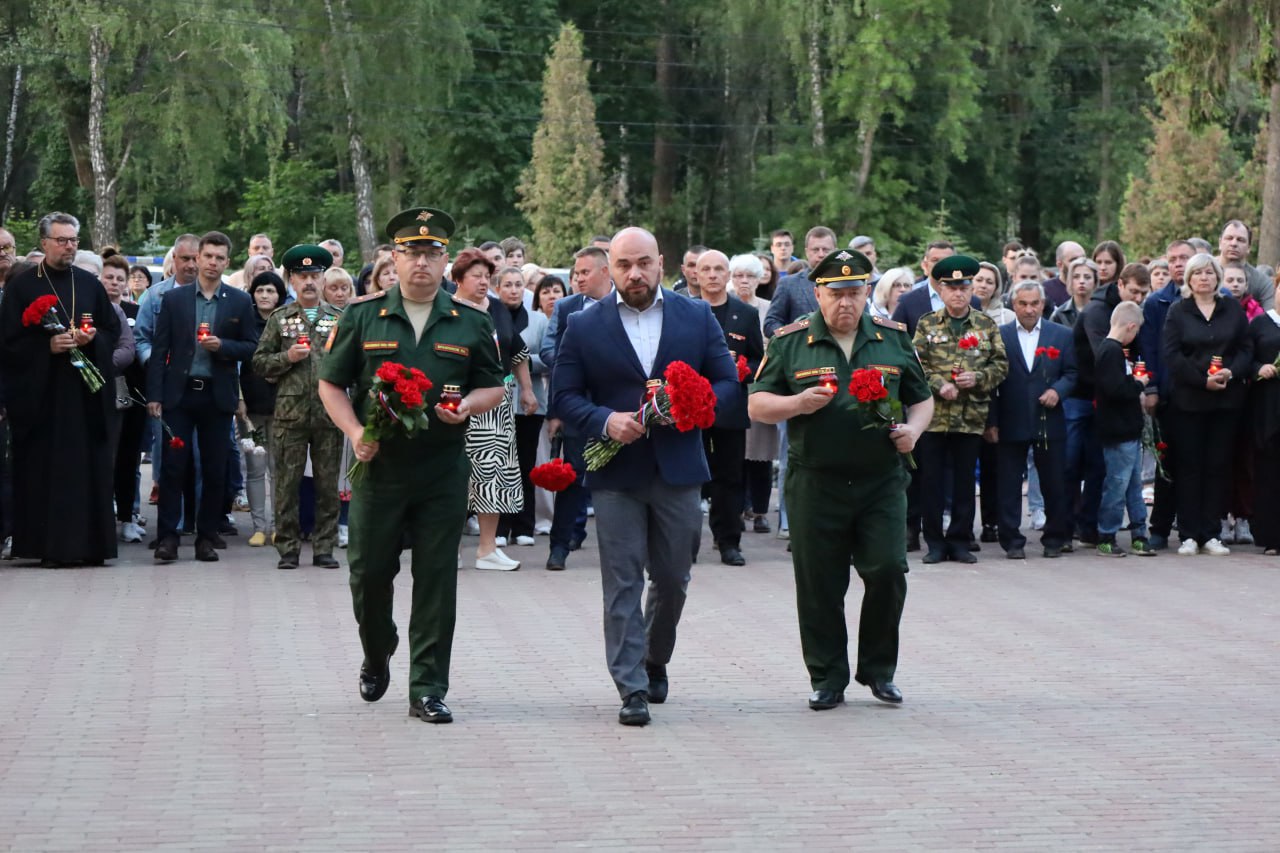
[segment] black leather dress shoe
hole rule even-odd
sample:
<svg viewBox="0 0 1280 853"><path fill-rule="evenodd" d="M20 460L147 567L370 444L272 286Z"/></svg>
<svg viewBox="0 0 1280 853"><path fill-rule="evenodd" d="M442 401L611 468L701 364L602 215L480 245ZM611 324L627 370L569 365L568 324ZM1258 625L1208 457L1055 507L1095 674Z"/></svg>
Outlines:
<svg viewBox="0 0 1280 853"><path fill-rule="evenodd" d="M205 562L214 562L219 561L219 557L212 541L205 539L197 539L195 546L195 555L197 560Z"/></svg>
<svg viewBox="0 0 1280 853"><path fill-rule="evenodd" d="M656 704L663 704L668 696L669 684L665 665L646 663L645 668L649 678L649 684L648 693L650 702Z"/></svg>
<svg viewBox="0 0 1280 853"><path fill-rule="evenodd" d="M368 702L376 702L386 693L390 680L389 662L398 645L398 636L393 638L389 651L380 664L375 663L371 664L367 658L362 664L359 675L359 691L361 698Z"/></svg>
<svg viewBox="0 0 1280 853"><path fill-rule="evenodd" d="M1059 558L1064 552L1064 548L1057 546L1045 546L1043 553L1044 558Z"/></svg>
<svg viewBox="0 0 1280 853"><path fill-rule="evenodd" d="M178 540L171 537L160 540L156 546L154 556L156 561L160 563L170 563L177 560L178 544Z"/></svg>
<svg viewBox="0 0 1280 853"><path fill-rule="evenodd" d="M906 552L916 552L921 550L920 537L918 533L908 533L906 537Z"/></svg>
<svg viewBox="0 0 1280 853"><path fill-rule="evenodd" d="M313 558L313 564L318 567L328 569L335 569L340 567L339 561L330 554L316 554Z"/></svg>
<svg viewBox="0 0 1280 853"><path fill-rule="evenodd" d="M966 549L971 552L977 552L981 550L981 546L978 540L971 537Z"/></svg>
<svg viewBox="0 0 1280 853"><path fill-rule="evenodd" d="M1010 548L1007 552L1007 558L1011 560L1025 560L1026 558L1025 552L1023 548Z"/></svg>
<svg viewBox="0 0 1280 853"><path fill-rule="evenodd" d="M767 533L771 532L770 522L762 515L756 515L753 521L753 532L758 533Z"/></svg>
<svg viewBox="0 0 1280 853"><path fill-rule="evenodd" d="M297 569L299 565L299 560L300 556L298 552L290 552L281 556L277 565L277 569L284 570L288 570Z"/></svg>
<svg viewBox="0 0 1280 853"><path fill-rule="evenodd" d="M923 563L928 564L934 564L939 563L946 559L946 555L943 550L930 548L926 555L923 558Z"/></svg>
<svg viewBox="0 0 1280 853"><path fill-rule="evenodd" d="M874 697L881 701L892 704L901 704L903 700L902 694L890 679L865 679L859 676L854 676L858 682L869 687Z"/></svg>
<svg viewBox="0 0 1280 853"><path fill-rule="evenodd" d="M723 564L734 566L742 566L746 563L745 558L740 549L733 547L728 547L721 550L721 559Z"/></svg>
<svg viewBox="0 0 1280 853"><path fill-rule="evenodd" d="M811 709L816 711L833 709L845 701L843 691L832 690L828 689L823 689L812 692L808 700L808 704Z"/></svg>
<svg viewBox="0 0 1280 853"><path fill-rule="evenodd" d="M984 543L993 543L998 541L998 531L995 525L984 525L980 537L980 541Z"/></svg>
<svg viewBox="0 0 1280 853"><path fill-rule="evenodd" d="M950 557L953 561L964 564L972 564L977 562L977 558L971 552L968 548L952 548L950 552Z"/></svg>
<svg viewBox="0 0 1280 853"><path fill-rule="evenodd" d="M562 571L566 569L567 553L558 548L553 548L547 561L545 568L551 571Z"/></svg>
<svg viewBox="0 0 1280 853"><path fill-rule="evenodd" d="M648 706L648 700L645 691L637 691L628 695L625 699L618 715L619 722L623 725L634 726L642 726L648 724L651 719Z"/></svg>
<svg viewBox="0 0 1280 853"><path fill-rule="evenodd" d="M217 530L218 533L224 535L238 535L238 529L235 524L224 519L218 523Z"/></svg>
<svg viewBox="0 0 1280 853"><path fill-rule="evenodd" d="M226 550L228 546L226 541L219 535L215 534L207 538L214 548L218 550Z"/></svg>
<svg viewBox="0 0 1280 853"><path fill-rule="evenodd" d="M440 697L429 696L418 699L410 704L409 715L431 723L451 723L453 719L452 713Z"/></svg>

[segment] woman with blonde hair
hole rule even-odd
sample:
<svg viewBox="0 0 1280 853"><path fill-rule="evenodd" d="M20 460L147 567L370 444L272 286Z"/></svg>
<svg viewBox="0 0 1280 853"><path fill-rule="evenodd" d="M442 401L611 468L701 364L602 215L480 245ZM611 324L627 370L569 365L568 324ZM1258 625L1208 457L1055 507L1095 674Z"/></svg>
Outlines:
<svg viewBox="0 0 1280 853"><path fill-rule="evenodd" d="M913 270L908 267L897 267L889 270L882 275L875 285L869 307L873 314L884 319L890 319L901 296L912 289L915 279Z"/></svg>

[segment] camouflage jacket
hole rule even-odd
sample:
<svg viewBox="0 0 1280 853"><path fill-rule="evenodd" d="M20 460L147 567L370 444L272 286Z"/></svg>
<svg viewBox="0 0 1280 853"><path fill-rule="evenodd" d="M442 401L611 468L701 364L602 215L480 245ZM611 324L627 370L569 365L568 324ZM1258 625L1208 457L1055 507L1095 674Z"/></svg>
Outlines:
<svg viewBox="0 0 1280 853"><path fill-rule="evenodd" d="M310 324L300 306L295 301L273 312L268 319L252 361L254 372L277 385L275 416L277 423L301 426L319 426L332 424L318 397L319 367L325 355L325 343L340 315L339 310L324 302L320 303L316 323ZM308 335L311 349L310 356L296 363L289 361L287 352L297 341L300 335Z"/></svg>
<svg viewBox="0 0 1280 853"><path fill-rule="evenodd" d="M1004 379L1008 371L1008 362L1001 336L994 320L981 311L969 310L958 337L952 329L952 320L943 309L920 318L915 332L914 345L934 397L935 411L928 431L981 434L986 426L993 392ZM969 389L961 389L955 400L945 400L939 393L944 384L952 382L953 372L972 372L976 374L976 386ZM976 342L972 347L961 347L961 341L967 338Z"/></svg>

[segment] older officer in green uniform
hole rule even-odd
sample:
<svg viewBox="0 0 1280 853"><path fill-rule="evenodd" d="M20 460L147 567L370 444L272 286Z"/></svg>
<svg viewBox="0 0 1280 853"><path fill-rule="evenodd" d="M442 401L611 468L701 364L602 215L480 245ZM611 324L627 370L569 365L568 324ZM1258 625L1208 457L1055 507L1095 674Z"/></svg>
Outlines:
<svg viewBox="0 0 1280 853"><path fill-rule="evenodd" d="M276 455L273 501L277 530L275 543L280 556L277 569L298 569L300 557L299 487L310 451L315 489L315 528L313 542L313 563L324 568L340 567L332 552L336 544L339 513L338 480L342 451L342 434L336 429L322 405L316 389L320 366L325 356L322 345L337 322L339 311L321 300L324 272L332 263L332 254L320 246L303 244L290 248L281 259L286 279L297 295L296 301L277 310L269 317L253 358L254 371L277 384L277 401L272 427L272 452Z"/></svg>
<svg viewBox="0 0 1280 853"><path fill-rule="evenodd" d="M975 472L983 434L987 426L992 394L1008 373L1008 363L1001 336L993 318L971 306L973 278L980 270L979 261L964 255L953 255L939 261L929 270L944 307L919 319L913 341L935 401L935 417L919 444L922 528L928 551L922 562L932 564L948 559L963 563L977 562L969 550L975 515ZM944 532L943 517L947 492L951 495L950 525Z"/></svg>
<svg viewBox="0 0 1280 853"><path fill-rule="evenodd" d="M466 513L470 466L466 453L467 418L494 408L505 394L490 315L456 301L441 288L454 222L446 212L420 207L399 213L387 226L400 286L352 301L331 334L320 374L320 396L333 422L350 438L356 458L368 468L354 487L349 513L350 586L365 658L358 677L361 698L377 702L389 687L389 661L399 642L392 614L393 579L398 572L402 535L407 533L411 544L412 598L410 622L410 715L434 723L450 723L453 715L445 703L456 611L457 555ZM430 426L410 440L401 434L366 442L363 424L370 407L369 392L376 369L387 361L421 369L434 385L427 395ZM462 397L455 409L439 405L444 386L457 386Z"/></svg>
<svg viewBox="0 0 1280 853"><path fill-rule="evenodd" d="M784 489L789 518L802 649L813 688L808 707L824 711L842 703L851 676L844 605L852 563L865 585L860 617L856 679L882 701L899 704L903 697L893 682L899 647L899 624L905 598L907 565L904 539L907 477L901 455L910 452L932 418L933 400L903 324L875 317L865 310L873 264L857 250L843 250L830 255L810 273L820 309L779 330L771 340L749 395L750 418L767 424L787 421L790 444ZM848 389L853 371L864 368L878 370L890 396L907 406L906 421L893 428L864 416ZM834 391L820 380L834 372Z"/></svg>

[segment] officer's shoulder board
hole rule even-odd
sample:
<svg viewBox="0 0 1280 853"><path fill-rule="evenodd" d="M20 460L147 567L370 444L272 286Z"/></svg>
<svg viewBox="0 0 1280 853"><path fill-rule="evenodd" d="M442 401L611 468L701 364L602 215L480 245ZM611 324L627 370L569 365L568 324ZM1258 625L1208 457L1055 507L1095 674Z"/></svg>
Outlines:
<svg viewBox="0 0 1280 853"><path fill-rule="evenodd" d="M894 321L893 320L877 316L872 316L872 322L877 325L903 332L907 332L907 327L905 323Z"/></svg>
<svg viewBox="0 0 1280 853"><path fill-rule="evenodd" d="M449 294L456 306L463 306L473 311L483 314L488 315L488 311L477 307L469 302L461 299L453 294ZM457 316L456 312L453 316Z"/></svg>
<svg viewBox="0 0 1280 853"><path fill-rule="evenodd" d="M780 337L801 330L808 328L810 324L810 319L806 317L779 328L774 332L774 337Z"/></svg>
<svg viewBox="0 0 1280 853"><path fill-rule="evenodd" d="M387 291L377 291L353 298L348 301L348 307L352 305L358 304L385 297L387 295Z"/></svg>

